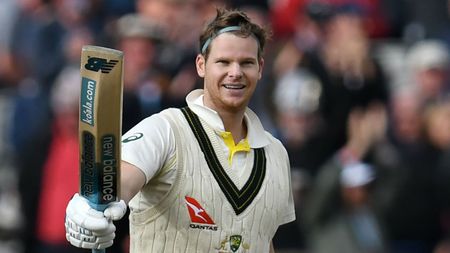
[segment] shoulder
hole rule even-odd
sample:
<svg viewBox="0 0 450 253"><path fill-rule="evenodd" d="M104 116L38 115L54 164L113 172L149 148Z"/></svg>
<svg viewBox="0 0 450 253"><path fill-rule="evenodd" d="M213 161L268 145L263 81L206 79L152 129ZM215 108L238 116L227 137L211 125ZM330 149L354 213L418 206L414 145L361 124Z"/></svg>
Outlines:
<svg viewBox="0 0 450 253"><path fill-rule="evenodd" d="M158 113L150 116L144 119L131 129L129 130L127 134L134 131L138 130L148 132L154 132L154 131L159 129L161 130L166 129L170 126L167 119L160 113Z"/></svg>
<svg viewBox="0 0 450 253"><path fill-rule="evenodd" d="M162 111L158 113L152 115L144 119L133 128L143 128L152 130L157 129L165 129L170 128L169 119L171 117L176 117L181 114L181 110L179 109L174 108L170 108Z"/></svg>
<svg viewBox="0 0 450 253"><path fill-rule="evenodd" d="M281 141L277 138L273 136L270 132L266 131L264 131L265 136L269 142L269 143L267 146L268 149L274 150L287 156L287 151L285 147Z"/></svg>
<svg viewBox="0 0 450 253"><path fill-rule="evenodd" d="M136 125L123 135L123 142L126 143L131 137L131 141L132 139L143 135L145 139L156 141L158 140L162 141L166 141L172 138L173 134L173 128L170 122L170 115L176 115L177 111L181 111L178 109L166 109L158 113L152 115L144 119Z"/></svg>

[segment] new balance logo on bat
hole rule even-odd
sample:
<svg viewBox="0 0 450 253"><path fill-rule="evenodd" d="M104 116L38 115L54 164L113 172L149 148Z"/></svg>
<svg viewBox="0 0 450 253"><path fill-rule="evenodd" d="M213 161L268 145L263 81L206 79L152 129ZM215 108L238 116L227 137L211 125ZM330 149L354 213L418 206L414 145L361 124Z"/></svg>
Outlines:
<svg viewBox="0 0 450 253"><path fill-rule="evenodd" d="M191 228L208 230L212 230L217 231L217 227L213 221L205 210L194 198L186 196L185 199L186 206L187 206L190 217L192 223L190 225Z"/></svg>
<svg viewBox="0 0 450 253"><path fill-rule="evenodd" d="M88 70L92 70L90 71L98 72L100 69L102 73L109 73L114 67L117 64L118 60L111 60L107 61L107 59L95 57L89 57L86 64L83 66Z"/></svg>

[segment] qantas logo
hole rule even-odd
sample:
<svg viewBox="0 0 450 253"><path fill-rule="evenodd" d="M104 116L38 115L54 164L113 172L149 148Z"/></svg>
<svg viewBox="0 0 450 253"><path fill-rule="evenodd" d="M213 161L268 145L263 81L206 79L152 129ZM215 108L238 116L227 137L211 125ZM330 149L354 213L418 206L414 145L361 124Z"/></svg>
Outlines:
<svg viewBox="0 0 450 253"><path fill-rule="evenodd" d="M217 227L214 222L210 217L203 207L193 198L186 196L185 201L189 214L192 223L190 225L191 228L217 231Z"/></svg>

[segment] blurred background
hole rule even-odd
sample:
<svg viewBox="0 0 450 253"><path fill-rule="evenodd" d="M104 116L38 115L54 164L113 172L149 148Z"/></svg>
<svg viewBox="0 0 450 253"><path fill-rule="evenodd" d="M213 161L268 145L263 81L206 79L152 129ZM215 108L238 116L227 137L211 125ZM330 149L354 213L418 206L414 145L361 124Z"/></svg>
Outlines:
<svg viewBox="0 0 450 253"><path fill-rule="evenodd" d="M195 71L194 59L199 50L198 35L203 27L215 14L215 7L237 8L247 11L250 18L273 32L265 53L265 71L250 106L260 117L267 130L282 140L290 155L297 221L280 227L273 241L277 252L325 253L443 253L450 252L450 99L449 92L450 0L247 0L0 0L0 253L89 252L69 246L65 239L64 220L66 204L78 187L78 106L80 55L82 45L93 44L119 49L125 52L123 132L144 118L165 108L184 106L186 93L202 85ZM116 242L108 253L126 253L128 245L128 220L119 221Z"/></svg>

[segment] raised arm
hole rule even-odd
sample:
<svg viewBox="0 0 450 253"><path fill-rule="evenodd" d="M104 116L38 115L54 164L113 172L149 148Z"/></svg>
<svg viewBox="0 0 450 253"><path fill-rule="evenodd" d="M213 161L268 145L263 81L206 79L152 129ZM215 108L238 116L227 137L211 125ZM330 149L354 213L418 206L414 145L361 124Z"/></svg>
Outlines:
<svg viewBox="0 0 450 253"><path fill-rule="evenodd" d="M121 197L127 204L139 191L143 187L145 183L145 176L143 172L135 166L127 162L122 161L121 166Z"/></svg>

